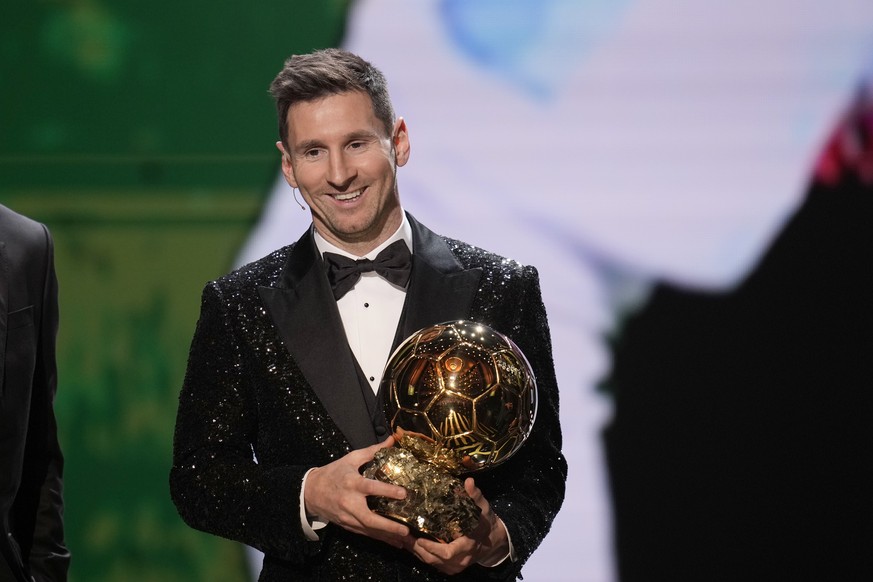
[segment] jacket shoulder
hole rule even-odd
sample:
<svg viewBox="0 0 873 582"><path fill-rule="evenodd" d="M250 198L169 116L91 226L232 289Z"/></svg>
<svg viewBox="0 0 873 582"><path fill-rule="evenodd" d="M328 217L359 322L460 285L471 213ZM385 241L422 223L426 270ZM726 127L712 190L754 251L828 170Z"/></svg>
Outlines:
<svg viewBox="0 0 873 582"><path fill-rule="evenodd" d="M0 233L2 233L2 239L14 241L23 247L32 247L41 248L45 246L49 238L48 230L43 224L16 212L9 208L0 204Z"/></svg>
<svg viewBox="0 0 873 582"><path fill-rule="evenodd" d="M294 245L292 244L281 248L257 260L241 266L226 274L210 282L207 286L214 286L220 288L226 293L250 289L256 292L258 287L265 286L271 286L277 281L283 270Z"/></svg>
<svg viewBox="0 0 873 582"><path fill-rule="evenodd" d="M487 272L502 272L508 275L523 276L536 275L536 269L532 266L523 264L515 260L462 241L443 236L442 238L454 256L465 269L480 268Z"/></svg>

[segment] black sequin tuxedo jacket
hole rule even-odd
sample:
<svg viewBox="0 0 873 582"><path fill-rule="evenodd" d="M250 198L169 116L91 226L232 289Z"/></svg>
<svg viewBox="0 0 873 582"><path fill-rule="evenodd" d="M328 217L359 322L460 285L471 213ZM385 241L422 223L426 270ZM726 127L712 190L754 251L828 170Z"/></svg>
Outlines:
<svg viewBox="0 0 873 582"><path fill-rule="evenodd" d="M57 286L53 264L53 243L48 231L44 226L0 205L0 537L0 581L30 581L32 576L37 582L65 580L70 557L63 540L62 458L52 404L56 388L55 342L58 325Z"/></svg>
<svg viewBox="0 0 873 582"><path fill-rule="evenodd" d="M179 405L170 482L172 496L183 519L193 527L256 547L266 554L260 580L440 580L445 577L405 552L329 524L318 542L306 541L301 529L299 499L301 480L307 469L332 462L352 450L372 445L385 437L379 419L360 384L357 367L310 231L299 240L206 286ZM527 355L536 375L539 389L537 418L531 437L514 457L492 471L476 476L477 483L508 528L519 560L488 569L476 565L451 580L516 579L521 567L546 534L563 500L566 474L558 416L558 396L553 367L549 332L536 270L457 241L438 236L408 215L413 231L413 267L397 335L398 341L424 326L464 318L487 324L511 337Z"/></svg>

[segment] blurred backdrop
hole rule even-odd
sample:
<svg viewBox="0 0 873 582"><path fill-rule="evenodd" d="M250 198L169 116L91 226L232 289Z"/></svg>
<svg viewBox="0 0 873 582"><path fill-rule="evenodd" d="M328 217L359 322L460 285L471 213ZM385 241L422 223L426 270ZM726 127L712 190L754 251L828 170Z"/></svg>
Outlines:
<svg viewBox="0 0 873 582"><path fill-rule="evenodd" d="M0 202L47 224L55 236L57 269L60 284L59 387L57 402L60 436L66 459L66 528L73 557L71 580L81 582L108 580L243 580L248 575L243 551L235 545L191 530L178 518L167 491L176 403L204 282L227 271L259 210L278 166L275 154L275 114L266 88L289 53L334 45L342 38L347 2L260 2L256 7L199 1L134 3L96 0L4 3L0 28Z"/></svg>
<svg viewBox="0 0 873 582"><path fill-rule="evenodd" d="M67 535L73 555L71 580L247 580L258 558L237 544L194 531L181 523L169 498L167 480L177 399L203 283L298 237L309 221L278 176L275 114L266 89L288 54L339 45L359 53L385 71L397 110L408 122L413 157L398 175L404 206L435 230L538 266L551 322L570 475L565 507L524 573L528 580L745 579L752 562L802 574L837 559L852 573L871 564L860 555L873 539L869 480L856 470L873 451L865 427L873 417L869 404L870 295L873 120L869 76L873 62L873 13L867 0L698 2L689 0L386 0L264 1L253 4L48 0L7 3L0 11L0 202L47 224L55 236L61 312L57 413L66 462Z"/></svg>

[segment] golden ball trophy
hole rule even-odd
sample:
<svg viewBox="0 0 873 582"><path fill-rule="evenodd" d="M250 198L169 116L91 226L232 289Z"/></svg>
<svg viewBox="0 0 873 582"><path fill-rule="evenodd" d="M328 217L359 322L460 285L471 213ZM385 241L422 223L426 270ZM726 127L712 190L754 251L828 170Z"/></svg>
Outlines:
<svg viewBox="0 0 873 582"><path fill-rule="evenodd" d="M435 325L415 332L397 348L386 365L381 387L385 397L385 415L396 441L396 446L380 450L364 468L364 476L407 488L407 497L401 501L376 496L368 499L369 507L379 514L407 525L414 534L445 542L471 533L478 524L481 511L465 491L461 477L499 465L511 457L530 434L536 416L536 382L529 364L521 351L511 339L489 327L475 322L463 320Z"/></svg>

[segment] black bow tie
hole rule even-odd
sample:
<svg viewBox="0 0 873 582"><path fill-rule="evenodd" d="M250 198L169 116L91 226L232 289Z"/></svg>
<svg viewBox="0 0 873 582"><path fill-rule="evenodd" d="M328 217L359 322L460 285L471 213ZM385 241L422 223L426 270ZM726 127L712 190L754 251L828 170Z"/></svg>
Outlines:
<svg viewBox="0 0 873 582"><path fill-rule="evenodd" d="M328 279L332 287L335 299L338 300L354 286L360 278L361 273L373 271L395 285L405 287L409 279L411 268L411 254L404 240L398 240L381 251L374 260L364 259L355 260L339 254L327 252L323 253L326 266Z"/></svg>

